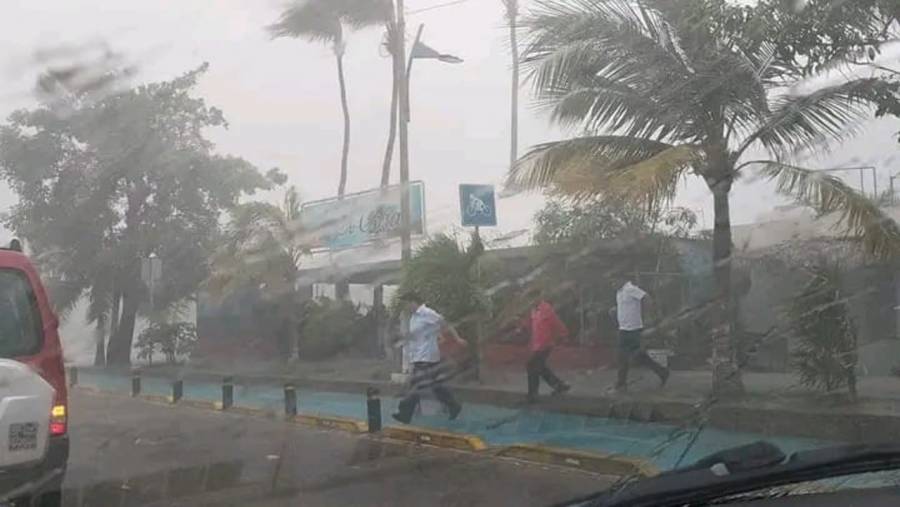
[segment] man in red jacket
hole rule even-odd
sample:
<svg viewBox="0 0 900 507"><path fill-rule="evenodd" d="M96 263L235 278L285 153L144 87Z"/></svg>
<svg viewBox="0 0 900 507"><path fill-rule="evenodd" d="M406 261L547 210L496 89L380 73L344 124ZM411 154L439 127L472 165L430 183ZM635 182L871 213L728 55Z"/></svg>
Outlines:
<svg viewBox="0 0 900 507"><path fill-rule="evenodd" d="M542 377L553 389L555 394L561 394L569 391L571 387L556 376L548 366L547 361L557 339L567 337L569 333L566 327L558 317L553 307L546 299L543 291L539 294L536 306L531 311L530 318L531 336L530 347L531 355L526 366L528 382L528 394L527 401L532 403L537 401L540 383Z"/></svg>

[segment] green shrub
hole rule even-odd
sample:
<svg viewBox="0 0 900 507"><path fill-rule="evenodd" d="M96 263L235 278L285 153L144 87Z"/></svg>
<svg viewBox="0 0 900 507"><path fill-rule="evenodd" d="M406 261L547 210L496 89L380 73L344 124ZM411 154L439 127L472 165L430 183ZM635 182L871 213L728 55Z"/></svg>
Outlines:
<svg viewBox="0 0 900 507"><path fill-rule="evenodd" d="M156 351L165 355L167 363L174 364L178 358L188 358L197 344L197 331L194 325L186 322L168 323L155 322L139 334L136 344L138 351L138 358L149 361L152 365L152 358Z"/></svg>
<svg viewBox="0 0 900 507"><path fill-rule="evenodd" d="M398 291L398 295L408 291L415 291L423 297L428 306L442 314L449 322L453 323L462 337L471 341L475 339L476 322L479 316L484 314L489 305L483 290L483 280L479 280L477 269L477 262L484 249L482 243L473 235L469 248L463 248L454 237L443 234L439 234L424 243L404 267L402 280ZM398 315L401 307L396 297L392 304L393 314Z"/></svg>
<svg viewBox="0 0 900 507"><path fill-rule="evenodd" d="M832 262L822 262L809 269L812 277L793 299L789 312L792 331L799 341L791 354L791 363L799 375L801 384L828 392L847 386L852 396L856 395L857 329L849 314L847 295L842 292L839 283L840 265Z"/></svg>
<svg viewBox="0 0 900 507"><path fill-rule="evenodd" d="M366 317L360 314L357 307L349 301L335 300L328 298L319 298L307 302L304 308L300 329L300 336L298 342L299 358L307 360L315 360L329 358L349 349L362 340L367 339L376 332L374 328L366 325Z"/></svg>

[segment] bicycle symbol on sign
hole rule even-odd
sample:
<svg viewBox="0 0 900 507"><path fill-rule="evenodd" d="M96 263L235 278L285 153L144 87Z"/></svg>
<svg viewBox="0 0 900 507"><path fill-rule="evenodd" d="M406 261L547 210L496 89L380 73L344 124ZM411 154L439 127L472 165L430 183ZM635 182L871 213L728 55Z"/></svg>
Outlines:
<svg viewBox="0 0 900 507"><path fill-rule="evenodd" d="M467 215L471 217L484 216L490 216L491 210L489 206L484 201L473 194L470 194L467 209Z"/></svg>

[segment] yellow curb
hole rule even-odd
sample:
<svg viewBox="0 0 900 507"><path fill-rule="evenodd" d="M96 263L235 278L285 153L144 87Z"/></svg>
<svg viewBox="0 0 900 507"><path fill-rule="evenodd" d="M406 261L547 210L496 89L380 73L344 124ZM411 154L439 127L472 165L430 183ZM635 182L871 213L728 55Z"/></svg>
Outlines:
<svg viewBox="0 0 900 507"><path fill-rule="evenodd" d="M468 450L481 451L488 447L481 438L473 435L458 433L447 432L411 426L405 427L388 426L384 428L382 432L386 437L401 440L461 450Z"/></svg>
<svg viewBox="0 0 900 507"><path fill-rule="evenodd" d="M168 404L172 404L172 398L169 396L150 394L141 394L137 396L137 397L143 400L158 403Z"/></svg>
<svg viewBox="0 0 900 507"><path fill-rule="evenodd" d="M605 475L653 477L659 473L655 465L644 460L630 457L556 448L530 444L517 444L502 448L497 455L546 464L573 467Z"/></svg>
<svg viewBox="0 0 900 507"><path fill-rule="evenodd" d="M183 398L178 404L194 408L210 410L217 410L216 402L209 401L205 400L187 399Z"/></svg>
<svg viewBox="0 0 900 507"><path fill-rule="evenodd" d="M297 415L293 417L294 422L305 425L328 429L338 429L355 433L366 433L368 430L368 424L364 421L348 418L330 416L308 415Z"/></svg>
<svg viewBox="0 0 900 507"><path fill-rule="evenodd" d="M276 414L270 410L251 407L235 405L225 411L233 413L251 416L260 416L270 418L275 417Z"/></svg>

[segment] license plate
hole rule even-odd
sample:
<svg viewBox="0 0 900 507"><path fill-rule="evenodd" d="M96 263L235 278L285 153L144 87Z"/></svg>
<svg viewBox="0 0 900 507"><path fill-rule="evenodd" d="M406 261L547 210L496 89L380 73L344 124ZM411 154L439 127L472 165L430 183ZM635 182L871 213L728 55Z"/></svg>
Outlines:
<svg viewBox="0 0 900 507"><path fill-rule="evenodd" d="M38 423L34 422L28 422L26 423L12 423L9 427L9 436L8 440L9 444L8 448L10 452L33 450L37 448L38 432Z"/></svg>

